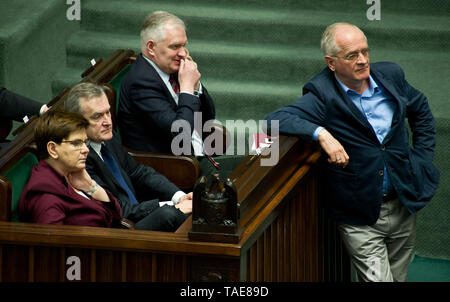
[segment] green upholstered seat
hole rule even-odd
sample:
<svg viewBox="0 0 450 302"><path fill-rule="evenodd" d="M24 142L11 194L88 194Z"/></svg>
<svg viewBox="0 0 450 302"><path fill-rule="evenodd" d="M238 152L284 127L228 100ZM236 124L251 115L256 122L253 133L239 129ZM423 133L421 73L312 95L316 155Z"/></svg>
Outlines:
<svg viewBox="0 0 450 302"><path fill-rule="evenodd" d="M114 113L117 117L118 110L120 91L121 83L123 79L129 70L131 66L131 64L122 69L109 83L115 90L116 92L116 99L115 104ZM116 131L120 138L120 136L119 127L116 125L114 130Z"/></svg>
<svg viewBox="0 0 450 302"><path fill-rule="evenodd" d="M119 99L120 89L121 83L123 79L129 70L131 66L131 64L121 70L109 83L109 84L115 88L116 94L116 109L115 107L116 113L118 110Z"/></svg>
<svg viewBox="0 0 450 302"><path fill-rule="evenodd" d="M11 221L19 222L18 208L19 200L22 192L30 177L31 169L36 165L38 161L35 155L31 153L28 153L23 157L12 167L8 171L3 174L10 181L12 189L11 202Z"/></svg>

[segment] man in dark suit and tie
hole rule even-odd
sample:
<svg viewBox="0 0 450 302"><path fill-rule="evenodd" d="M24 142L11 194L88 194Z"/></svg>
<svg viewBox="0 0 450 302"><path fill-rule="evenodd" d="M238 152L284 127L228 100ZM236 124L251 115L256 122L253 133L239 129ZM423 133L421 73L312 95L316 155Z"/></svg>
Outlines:
<svg viewBox="0 0 450 302"><path fill-rule="evenodd" d="M268 121L278 120L280 133L297 135L305 139L318 141L328 158L321 178L325 187L324 199L328 213L337 221L341 236L361 279L365 281L406 281L408 268L413 253L416 225L416 213L430 201L438 187L439 173L432 163L435 145L435 131L434 120L426 97L406 81L402 69L394 63L384 62L370 64L367 40L363 32L356 26L346 23L336 23L328 27L323 34L321 44L328 67L308 82L303 88L303 96L295 103L279 109L266 117ZM413 147L409 146L409 136L405 118L407 118L413 135Z"/></svg>
<svg viewBox="0 0 450 302"><path fill-rule="evenodd" d="M173 149L172 142L173 138L185 132L178 127L172 128L172 124L177 121L182 121L190 127L187 141L192 143L179 149L187 150L189 155L203 156L202 133L204 122L215 119L215 109L213 101L205 87L200 82L201 75L195 62L190 56L186 47L187 39L184 22L177 17L167 12L158 11L148 15L144 21L141 32L141 52L122 82L120 92L118 114L118 124L123 143L127 147L134 150L180 154ZM197 122L193 122L196 114ZM174 144L177 149L178 144Z"/></svg>
<svg viewBox="0 0 450 302"><path fill-rule="evenodd" d="M65 101L65 109L82 114L90 123L86 132L90 141L89 146L90 151L86 163L86 169L93 179L101 186L113 194L117 199L122 207L123 217L133 221L138 229L165 231L174 231L179 227L192 211L192 193L186 194L180 190L165 177L151 168L138 163L123 148L120 139L113 133L109 102L101 86L90 83L80 83L72 88Z"/></svg>

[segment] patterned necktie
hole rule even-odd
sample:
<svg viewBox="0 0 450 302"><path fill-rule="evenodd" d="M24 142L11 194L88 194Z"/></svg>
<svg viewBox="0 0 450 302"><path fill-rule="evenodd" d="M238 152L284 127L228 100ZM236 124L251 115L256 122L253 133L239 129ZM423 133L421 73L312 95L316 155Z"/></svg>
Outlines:
<svg viewBox="0 0 450 302"><path fill-rule="evenodd" d="M179 95L179 86L177 81L174 75L175 74L171 74L169 78L169 83L170 83L172 88L175 93L175 94Z"/></svg>
<svg viewBox="0 0 450 302"><path fill-rule="evenodd" d="M196 129L195 128L192 137L192 143L194 147L195 148L193 149L198 151L194 153L205 155L212 164L217 168L221 165L217 162L208 154L203 150L203 143ZM179 86L174 74L170 74L169 78L169 82L174 92L179 96Z"/></svg>
<svg viewBox="0 0 450 302"><path fill-rule="evenodd" d="M127 193L131 204L138 204L138 202L135 196L125 181L118 165L116 161L112 155L106 147L106 146L102 145L101 150L101 154L103 158L105 164L114 176L116 180L120 185Z"/></svg>

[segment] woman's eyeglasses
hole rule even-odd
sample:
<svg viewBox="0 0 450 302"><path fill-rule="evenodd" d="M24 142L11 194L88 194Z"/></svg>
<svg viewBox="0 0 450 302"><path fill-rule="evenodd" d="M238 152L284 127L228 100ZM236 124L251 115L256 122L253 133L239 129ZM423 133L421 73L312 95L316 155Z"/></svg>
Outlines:
<svg viewBox="0 0 450 302"><path fill-rule="evenodd" d="M89 143L90 143L89 139L83 140L79 139L77 140L70 140L72 141L66 140L64 140L60 143L69 143L74 147L78 149L81 149L83 145L83 144L87 146L85 147L89 147Z"/></svg>

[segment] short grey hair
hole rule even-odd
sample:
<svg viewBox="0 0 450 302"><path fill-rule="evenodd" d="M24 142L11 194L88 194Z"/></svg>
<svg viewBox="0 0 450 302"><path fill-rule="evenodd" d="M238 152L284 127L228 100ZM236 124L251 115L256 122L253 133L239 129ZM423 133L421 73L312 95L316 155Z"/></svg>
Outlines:
<svg viewBox="0 0 450 302"><path fill-rule="evenodd" d="M344 22L337 22L339 23L335 23L328 26L323 33L321 41L321 48L325 56L333 56L340 52L342 49L336 44L335 37L335 33L337 28L344 25L351 26L358 30L362 33L366 40L367 42L367 39L364 33L361 29L354 25L350 23Z"/></svg>
<svg viewBox="0 0 450 302"><path fill-rule="evenodd" d="M147 15L143 22L140 34L141 40L141 50L143 53L146 48L147 41L151 39L157 42L164 40L166 35L165 30L165 25L170 24L175 26L179 26L186 30L185 23L181 19L174 15L164 11L156 11Z"/></svg>
<svg viewBox="0 0 450 302"><path fill-rule="evenodd" d="M64 109L68 111L83 114L80 103L82 99L87 99L99 97L104 94L104 89L102 86L92 83L87 82L83 82L76 85L70 90L64 102Z"/></svg>

